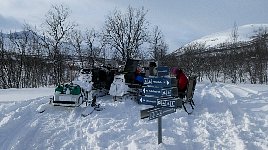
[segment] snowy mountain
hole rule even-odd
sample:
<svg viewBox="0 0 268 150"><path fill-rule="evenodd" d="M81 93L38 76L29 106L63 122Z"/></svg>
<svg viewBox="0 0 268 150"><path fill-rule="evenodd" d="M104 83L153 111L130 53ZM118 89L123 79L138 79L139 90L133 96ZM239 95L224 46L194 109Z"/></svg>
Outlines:
<svg viewBox="0 0 268 150"><path fill-rule="evenodd" d="M162 128L163 143L158 145L157 142L157 120L140 119L140 111L152 106L139 105L132 100L128 99L121 101L114 101L110 95L98 98L96 102L100 103L104 110L95 112L86 117L81 117L81 113L86 109L84 106L75 108L54 106L50 105L44 113L39 113L35 110L41 105L49 102L49 98L53 95L54 88L25 89L10 89L0 90L0 149L12 149L16 150L27 149L53 150L64 149L110 149L108 150L137 149L152 150L159 149L163 150L194 149L234 149L238 150L249 149L268 149L268 89L266 85L259 85L212 83L203 82L197 84L194 96L196 108L192 115L187 115L184 110L179 109L174 113L167 115L162 118Z"/></svg>
<svg viewBox="0 0 268 150"><path fill-rule="evenodd" d="M188 44L186 44L186 46L190 44L197 43L203 43L207 46L205 47L212 47L222 43L228 42L232 42L232 38L231 35L234 29L230 29L220 32L216 33L206 36L202 37L199 39L193 41ZM237 42L241 42L250 41L252 38L252 36L256 35L259 30L262 29L267 31L268 29L268 24L248 24L250 25L245 25L237 27L237 33L238 37L237 38Z"/></svg>
<svg viewBox="0 0 268 150"><path fill-rule="evenodd" d="M206 48L216 47L223 43L231 43L233 42L232 33L234 32L235 28L231 28L224 31L215 33L202 37L199 39L193 41L185 45L176 52L178 52L187 47L192 45L199 44L204 45L205 49ZM252 40L252 36L256 35L258 32L262 31L266 31L267 34L268 28L268 24L247 24L249 25L245 25L237 27L236 30L237 37L236 41L239 42L246 42Z"/></svg>

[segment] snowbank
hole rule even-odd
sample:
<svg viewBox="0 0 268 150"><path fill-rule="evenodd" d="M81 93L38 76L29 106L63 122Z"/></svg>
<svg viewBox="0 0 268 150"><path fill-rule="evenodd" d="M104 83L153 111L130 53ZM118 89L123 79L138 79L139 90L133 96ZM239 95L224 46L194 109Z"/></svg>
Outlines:
<svg viewBox="0 0 268 150"><path fill-rule="evenodd" d="M18 89L0 90L0 149L68 149L147 149L165 149L169 150L188 149L268 149L268 87L265 85L238 85L218 83L208 84L209 83L197 84L194 97L196 108L192 115L188 115L182 110L176 110L178 112L162 117L163 139L163 144L157 145L157 120L140 119L140 111L151 106L140 105L131 100L127 100L120 102L112 100L112 96L99 97L97 100L105 110L101 111L97 111L86 117L81 117L81 113L87 108L83 107L73 108L49 106L44 113L37 113L36 110L39 106L49 101L49 95L53 95L54 89L45 88L35 89Z"/></svg>

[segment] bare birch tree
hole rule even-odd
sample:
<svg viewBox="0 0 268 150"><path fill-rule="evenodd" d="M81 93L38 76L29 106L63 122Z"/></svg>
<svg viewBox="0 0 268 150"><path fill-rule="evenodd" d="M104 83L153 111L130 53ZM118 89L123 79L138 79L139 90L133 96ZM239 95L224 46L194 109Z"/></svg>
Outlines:
<svg viewBox="0 0 268 150"><path fill-rule="evenodd" d="M54 84L58 84L58 83L62 82L63 68L63 60L61 51L61 47L64 41L65 43L70 33L75 27L76 26L74 22L69 21L70 14L70 10L66 7L62 5L53 5L46 15L46 17L44 25L45 30L44 34L47 39L46 42L49 47L50 52L52 61L53 61L54 79Z"/></svg>
<svg viewBox="0 0 268 150"><path fill-rule="evenodd" d="M162 33L159 29L158 26L155 26L154 30L153 28L152 36L149 42L150 43L150 47L149 48L151 53L151 57L156 61L162 60L167 53L167 49L168 47L164 40L164 37Z"/></svg>
<svg viewBox="0 0 268 150"><path fill-rule="evenodd" d="M127 13L123 14L123 13L117 10L115 10L112 14L107 17L104 28L104 35L107 42L111 48L111 49L115 50L115 54L117 55L123 60L137 56L140 52L140 48L143 43L147 41L148 31L147 32L148 24L148 23L145 17L146 17L147 11L146 12L143 8L141 9L135 9L131 7L129 7L127 11Z"/></svg>

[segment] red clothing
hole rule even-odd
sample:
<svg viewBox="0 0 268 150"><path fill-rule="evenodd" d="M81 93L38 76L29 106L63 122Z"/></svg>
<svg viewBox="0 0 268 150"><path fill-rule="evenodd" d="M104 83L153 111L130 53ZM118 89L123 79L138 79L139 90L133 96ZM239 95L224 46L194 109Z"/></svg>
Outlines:
<svg viewBox="0 0 268 150"><path fill-rule="evenodd" d="M179 93L180 92L185 92L187 88L188 80L188 79L184 73L183 72L179 72L177 76L176 75L177 81L177 85Z"/></svg>

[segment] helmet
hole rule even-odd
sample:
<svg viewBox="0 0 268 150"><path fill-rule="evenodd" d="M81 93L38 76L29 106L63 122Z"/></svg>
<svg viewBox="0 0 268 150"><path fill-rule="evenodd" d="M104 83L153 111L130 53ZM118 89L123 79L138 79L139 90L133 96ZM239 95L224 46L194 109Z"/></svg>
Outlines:
<svg viewBox="0 0 268 150"><path fill-rule="evenodd" d="M173 67L171 70L171 72L172 74L177 75L179 71L179 68L177 67Z"/></svg>
<svg viewBox="0 0 268 150"><path fill-rule="evenodd" d="M140 66L139 65L136 69L136 72L139 73L143 72L143 68Z"/></svg>

